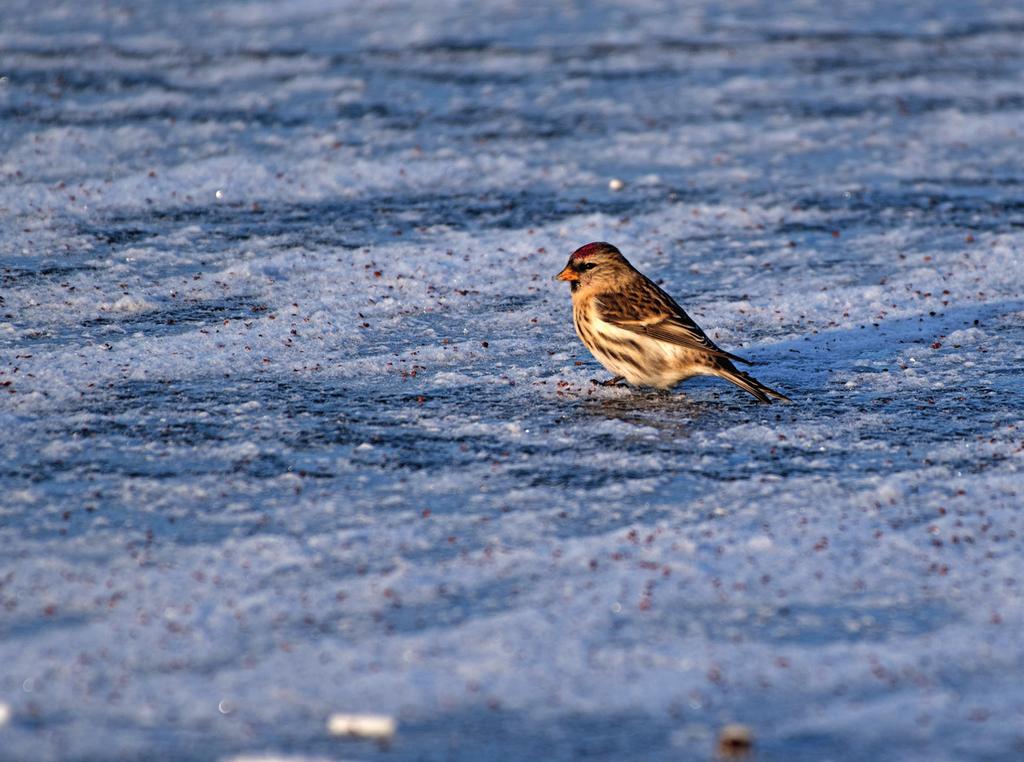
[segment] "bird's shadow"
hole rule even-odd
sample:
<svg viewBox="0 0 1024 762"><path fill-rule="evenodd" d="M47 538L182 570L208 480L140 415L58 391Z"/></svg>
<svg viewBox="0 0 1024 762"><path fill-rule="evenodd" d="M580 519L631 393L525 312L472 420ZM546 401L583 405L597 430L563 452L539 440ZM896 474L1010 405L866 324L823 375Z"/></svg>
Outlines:
<svg viewBox="0 0 1024 762"><path fill-rule="evenodd" d="M613 396L589 397L581 400L575 412L582 417L615 420L637 426L653 428L661 432L681 436L687 434L692 428L706 428L712 419L750 420L752 416L762 415L770 408L745 395L720 394L720 390L710 388L715 379L694 379L687 383L687 389L661 390L625 387L625 393L618 393Z"/></svg>

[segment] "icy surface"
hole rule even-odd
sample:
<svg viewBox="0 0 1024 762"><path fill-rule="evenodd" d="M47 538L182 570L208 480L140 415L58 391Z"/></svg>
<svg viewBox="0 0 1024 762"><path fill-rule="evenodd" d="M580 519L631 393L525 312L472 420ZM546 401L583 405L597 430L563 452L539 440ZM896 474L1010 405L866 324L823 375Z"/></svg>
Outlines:
<svg viewBox="0 0 1024 762"><path fill-rule="evenodd" d="M1024 758L1024 388L1024 11L1012 3L684 3L521 3L145 2L6 0L0 26L0 595L0 759L260 758L421 760L708 759L718 727L735 720L752 728L760 760L1016 760ZM577 245L609 239L674 294L724 347L757 360L756 375L798 401L767 408L720 381L697 381L670 395L593 386L606 376L574 338L565 286L549 280ZM333 712L387 714L399 723L390 747L329 737L326 721Z"/></svg>

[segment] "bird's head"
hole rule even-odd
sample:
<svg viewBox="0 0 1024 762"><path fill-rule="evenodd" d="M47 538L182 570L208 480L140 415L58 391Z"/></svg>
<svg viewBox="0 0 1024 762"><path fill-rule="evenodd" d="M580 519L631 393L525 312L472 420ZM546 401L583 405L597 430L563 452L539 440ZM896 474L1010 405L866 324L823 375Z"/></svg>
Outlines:
<svg viewBox="0 0 1024 762"><path fill-rule="evenodd" d="M556 280L569 281L573 294L582 287L602 286L622 277L625 271L632 269L617 247L605 242L592 242L579 248L572 253L566 266L555 276Z"/></svg>

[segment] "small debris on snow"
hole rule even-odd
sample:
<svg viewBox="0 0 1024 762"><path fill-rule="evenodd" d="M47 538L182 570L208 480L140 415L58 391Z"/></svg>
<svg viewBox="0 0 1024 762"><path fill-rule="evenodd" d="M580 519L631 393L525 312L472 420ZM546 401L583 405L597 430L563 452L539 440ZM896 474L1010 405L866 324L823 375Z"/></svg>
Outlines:
<svg viewBox="0 0 1024 762"><path fill-rule="evenodd" d="M328 732L332 735L383 741L387 741L393 737L396 731L396 724L395 719L387 715L365 714L351 714L335 713L330 716L327 723Z"/></svg>
<svg viewBox="0 0 1024 762"><path fill-rule="evenodd" d="M110 304L102 304L98 307L101 311L127 313L136 313L154 309L155 305L145 299L124 295L114 302Z"/></svg>
<svg viewBox="0 0 1024 762"><path fill-rule="evenodd" d="M744 725L735 723L727 725L720 730L716 750L717 756L721 759L733 760L747 758L753 749L753 734L750 728Z"/></svg>
<svg viewBox="0 0 1024 762"><path fill-rule="evenodd" d="M282 755L271 753L265 753L263 754L244 754L222 758L220 762L329 762L329 758L323 757L314 757L299 755Z"/></svg>

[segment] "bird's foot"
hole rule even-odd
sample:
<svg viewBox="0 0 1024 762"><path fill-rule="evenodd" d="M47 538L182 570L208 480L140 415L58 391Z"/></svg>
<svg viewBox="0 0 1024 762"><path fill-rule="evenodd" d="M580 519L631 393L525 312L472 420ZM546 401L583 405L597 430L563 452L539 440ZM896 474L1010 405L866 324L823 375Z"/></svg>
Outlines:
<svg viewBox="0 0 1024 762"><path fill-rule="evenodd" d="M618 386L626 379L622 376L617 376L598 383L602 386L609 387Z"/></svg>

